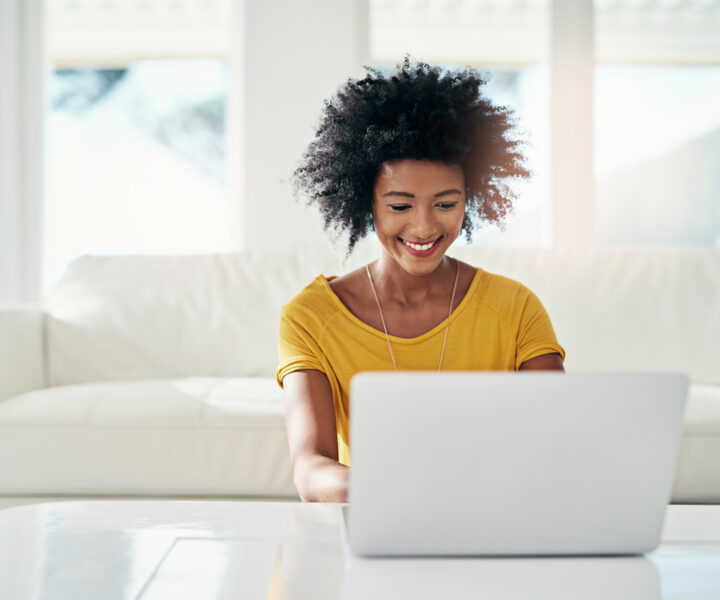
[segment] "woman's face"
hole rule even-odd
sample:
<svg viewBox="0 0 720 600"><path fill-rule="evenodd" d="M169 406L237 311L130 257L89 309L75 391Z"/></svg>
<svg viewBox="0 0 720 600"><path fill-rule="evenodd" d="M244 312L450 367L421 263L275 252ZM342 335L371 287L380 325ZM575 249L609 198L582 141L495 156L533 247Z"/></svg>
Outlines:
<svg viewBox="0 0 720 600"><path fill-rule="evenodd" d="M440 264L448 248L461 231L466 201L464 174L460 166L424 160L401 159L384 163L375 182L372 209L375 231L387 254L407 272L414 275L426 275L433 272Z"/></svg>

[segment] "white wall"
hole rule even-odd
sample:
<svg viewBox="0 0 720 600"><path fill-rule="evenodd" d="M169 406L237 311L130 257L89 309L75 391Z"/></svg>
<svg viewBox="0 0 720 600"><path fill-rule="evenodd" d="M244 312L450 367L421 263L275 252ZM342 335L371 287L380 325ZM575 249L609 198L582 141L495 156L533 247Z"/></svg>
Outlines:
<svg viewBox="0 0 720 600"><path fill-rule="evenodd" d="M44 126L45 112L43 88L45 84L45 73L43 0L0 0L0 303L32 302L38 298L42 237L42 203L44 184Z"/></svg>
<svg viewBox="0 0 720 600"><path fill-rule="evenodd" d="M333 94L348 77L362 76L367 53L367 0L305 0L298 2L283 0L246 0L238 3L238 11L235 17L238 34L233 57L237 86L233 89L235 114L231 121L230 129L234 148L231 152L231 172L235 173L238 202L242 208L237 218L241 243L245 248L263 248L326 237L319 212L293 200L289 179L304 149L312 139L325 98Z"/></svg>
<svg viewBox="0 0 720 600"><path fill-rule="evenodd" d="M593 159L593 114L592 110L593 90L594 49L593 34L594 11L593 0L552 0L551 61L552 82L551 87L551 187L553 231L553 246L585 247L592 244L594 232L593 194L594 190Z"/></svg>

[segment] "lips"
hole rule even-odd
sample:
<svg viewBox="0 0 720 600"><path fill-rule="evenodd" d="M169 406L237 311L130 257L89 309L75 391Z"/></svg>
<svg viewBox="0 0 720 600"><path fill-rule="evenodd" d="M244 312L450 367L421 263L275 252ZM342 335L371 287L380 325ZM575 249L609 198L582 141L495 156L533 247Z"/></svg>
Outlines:
<svg viewBox="0 0 720 600"><path fill-rule="evenodd" d="M423 257L429 256L434 253L438 246L443 236L441 236L435 240L431 247L426 249L422 250L409 246L407 242L401 238L398 238L401 242L403 246L408 252L414 256ZM422 245L420 244L414 244L417 245Z"/></svg>

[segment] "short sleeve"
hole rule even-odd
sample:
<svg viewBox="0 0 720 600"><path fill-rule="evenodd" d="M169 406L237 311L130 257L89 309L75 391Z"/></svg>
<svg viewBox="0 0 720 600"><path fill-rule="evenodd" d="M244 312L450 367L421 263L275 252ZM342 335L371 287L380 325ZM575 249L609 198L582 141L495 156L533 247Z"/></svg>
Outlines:
<svg viewBox="0 0 720 600"><path fill-rule="evenodd" d="M565 357L565 352L558 342L551 321L547 312L539 299L532 291L528 290L528 295L524 303L517 332L516 346L515 369L517 370L523 362L535 357L551 353L559 353L564 361Z"/></svg>
<svg viewBox="0 0 720 600"><path fill-rule="evenodd" d="M305 369L313 369L325 372L321 358L322 354L318 345L309 330L292 317L284 307L281 313L279 326L278 343L279 364L276 370L276 381L282 388L282 380L288 374L294 371Z"/></svg>

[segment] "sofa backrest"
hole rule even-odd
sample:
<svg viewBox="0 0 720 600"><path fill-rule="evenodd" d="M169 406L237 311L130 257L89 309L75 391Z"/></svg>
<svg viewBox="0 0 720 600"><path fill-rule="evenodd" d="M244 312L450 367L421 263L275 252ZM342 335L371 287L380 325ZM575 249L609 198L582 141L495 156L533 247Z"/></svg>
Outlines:
<svg viewBox="0 0 720 600"><path fill-rule="evenodd" d="M83 256L72 262L57 285L42 302L47 315L46 330L49 386L96 381L191 376L250 376L273 375L277 359L277 326L280 307L318 274L336 274L351 267L342 265L343 252L328 245L311 245L268 251L180 256ZM360 253L351 260L362 261Z"/></svg>
<svg viewBox="0 0 720 600"><path fill-rule="evenodd" d="M456 255L467 262L521 281L536 293L550 314L559 341L567 351L566 370L576 372L621 371L682 372L698 383L720 383L720 249L674 248L613 248L536 250L530 249L489 249L467 247L457 249Z"/></svg>
<svg viewBox="0 0 720 600"><path fill-rule="evenodd" d="M45 300L49 385L57 385L97 381L202 375L217 376L272 376L277 361L277 324L280 307L318 274L341 274L374 259L379 253L376 243L368 241L343 265L343 250L325 244L228 254L181 256L83 256L72 263L56 287ZM567 351L566 370L577 372L618 371L677 371L687 373L694 382L720 383L720 353L715 342L720 339L720 249L632 249L552 250L483 248L468 246L452 248L451 254L476 266L520 280L537 294L549 312L559 340Z"/></svg>

